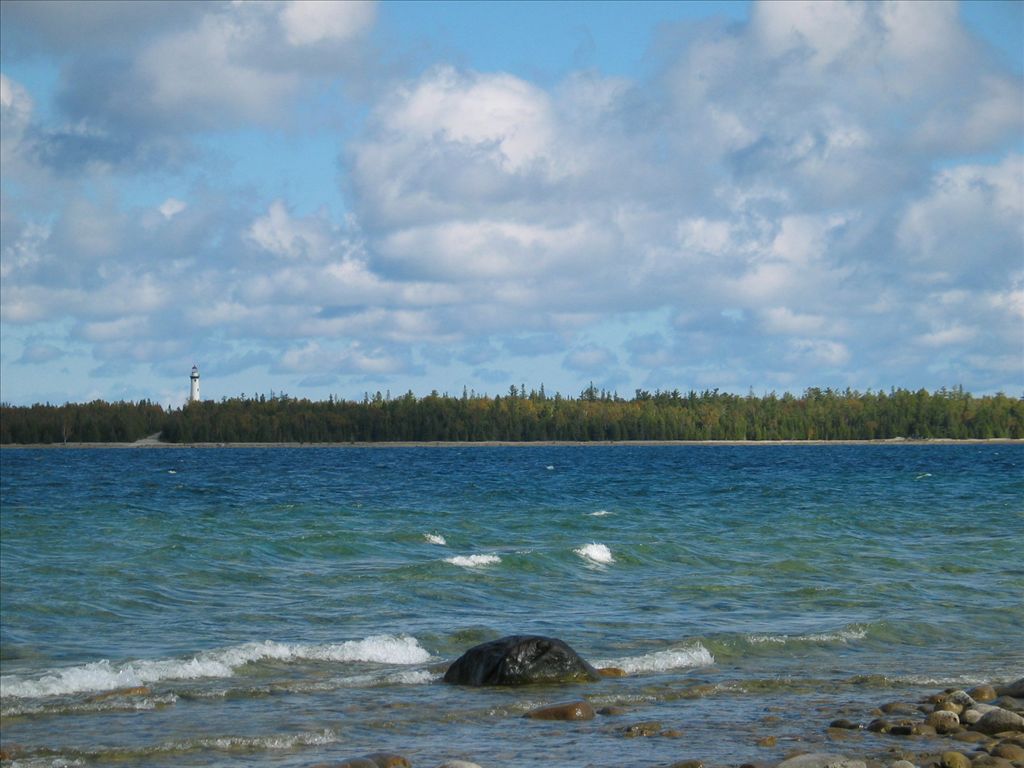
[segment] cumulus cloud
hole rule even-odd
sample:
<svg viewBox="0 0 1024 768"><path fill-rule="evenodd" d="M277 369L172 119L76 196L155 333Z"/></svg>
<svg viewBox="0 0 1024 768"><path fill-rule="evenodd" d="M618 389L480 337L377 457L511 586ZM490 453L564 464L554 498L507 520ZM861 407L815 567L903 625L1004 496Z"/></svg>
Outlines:
<svg viewBox="0 0 1024 768"><path fill-rule="evenodd" d="M114 35L111 50L69 41L55 114L39 118L29 91L6 75L0 78L4 167L2 319L9 324L69 322L70 336L97 356L162 366L197 345L311 384L348 376L395 377L424 369L425 361L454 360L485 380L513 369L507 357L550 360L569 376L625 379L627 362L643 386L817 384L823 374L860 386L903 384L911 358L921 371L932 357L951 360L949 374L972 370L980 389L1024 378L1006 350L1020 350L1024 276L1024 160L1012 151L1024 128L1021 78L1001 67L963 26L954 4L759 2L743 24L711 23L663 30L662 68L641 80L577 71L548 88L509 72L483 72L444 63L377 83L364 120L350 127L338 162L346 213L306 213L282 190L210 190L211 181L179 183L141 205L112 191L122 177L194 161L198 136L274 127L314 114L312 130L337 130L314 106L350 107L336 85L364 77L377 20L374 5L361 3L191 3L171 24L164 5L130 4L123 19L139 36ZM33 4L5 6L5 27L21 25L25 50L52 51L70 37L71 22ZM83 36L103 41L120 4L74 4ZM597 330L611 317L629 329L614 341ZM39 344L24 364L48 354Z"/></svg>

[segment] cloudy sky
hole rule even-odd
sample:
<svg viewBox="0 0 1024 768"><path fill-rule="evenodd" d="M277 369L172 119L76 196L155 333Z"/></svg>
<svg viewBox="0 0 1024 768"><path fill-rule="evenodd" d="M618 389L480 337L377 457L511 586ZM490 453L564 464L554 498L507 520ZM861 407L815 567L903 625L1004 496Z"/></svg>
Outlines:
<svg viewBox="0 0 1024 768"><path fill-rule="evenodd" d="M275 392L316 399L361 398L364 391L504 393L512 383L575 395L590 382L630 397L636 388L804 391L805 387L926 388L960 385L975 393L1024 394L1024 3L716 3L6 2L1 3L2 239L0 279L0 399L13 404L146 398L175 407L185 399L192 363L200 364L204 398Z"/></svg>

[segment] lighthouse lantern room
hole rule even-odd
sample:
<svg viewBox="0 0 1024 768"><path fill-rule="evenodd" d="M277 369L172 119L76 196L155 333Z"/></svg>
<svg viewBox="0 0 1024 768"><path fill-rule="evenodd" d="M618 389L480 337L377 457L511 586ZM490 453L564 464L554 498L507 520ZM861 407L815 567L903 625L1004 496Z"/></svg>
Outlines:
<svg viewBox="0 0 1024 768"><path fill-rule="evenodd" d="M198 402L200 399L200 387L199 382L200 376L198 366L194 365L191 372L190 379L190 387L189 402Z"/></svg>

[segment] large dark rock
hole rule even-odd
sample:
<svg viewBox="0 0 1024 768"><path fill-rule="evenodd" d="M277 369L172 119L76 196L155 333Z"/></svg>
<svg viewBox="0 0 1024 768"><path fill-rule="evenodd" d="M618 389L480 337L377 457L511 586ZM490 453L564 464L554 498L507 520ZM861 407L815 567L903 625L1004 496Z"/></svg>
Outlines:
<svg viewBox="0 0 1024 768"><path fill-rule="evenodd" d="M488 685L514 685L594 681L602 679L597 670L576 653L569 645L558 639L541 636L514 635L478 645L468 650L450 666L444 676L444 682L461 685L483 686Z"/></svg>

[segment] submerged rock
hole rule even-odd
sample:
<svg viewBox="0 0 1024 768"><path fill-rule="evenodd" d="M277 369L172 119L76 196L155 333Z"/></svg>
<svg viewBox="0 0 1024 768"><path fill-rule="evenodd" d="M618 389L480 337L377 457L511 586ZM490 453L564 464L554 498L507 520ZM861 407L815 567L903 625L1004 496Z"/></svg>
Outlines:
<svg viewBox="0 0 1024 768"><path fill-rule="evenodd" d="M859 760L853 760L841 755L822 753L812 753L795 756L777 764L776 768L866 768L866 764Z"/></svg>
<svg viewBox="0 0 1024 768"><path fill-rule="evenodd" d="M567 644L559 639L540 636L514 635L478 645L468 650L448 668L443 679L446 683L475 686L496 685L520 685L536 683L557 683L595 681L601 679L599 672L581 657Z"/></svg>
<svg viewBox="0 0 1024 768"><path fill-rule="evenodd" d="M1024 698L1024 678L1021 678L1009 684L994 687L998 696L1009 696L1015 698Z"/></svg>
<svg viewBox="0 0 1024 768"><path fill-rule="evenodd" d="M536 708L526 713L524 717L532 719L569 721L586 720L594 719L596 715L594 709L588 702L581 700Z"/></svg>

